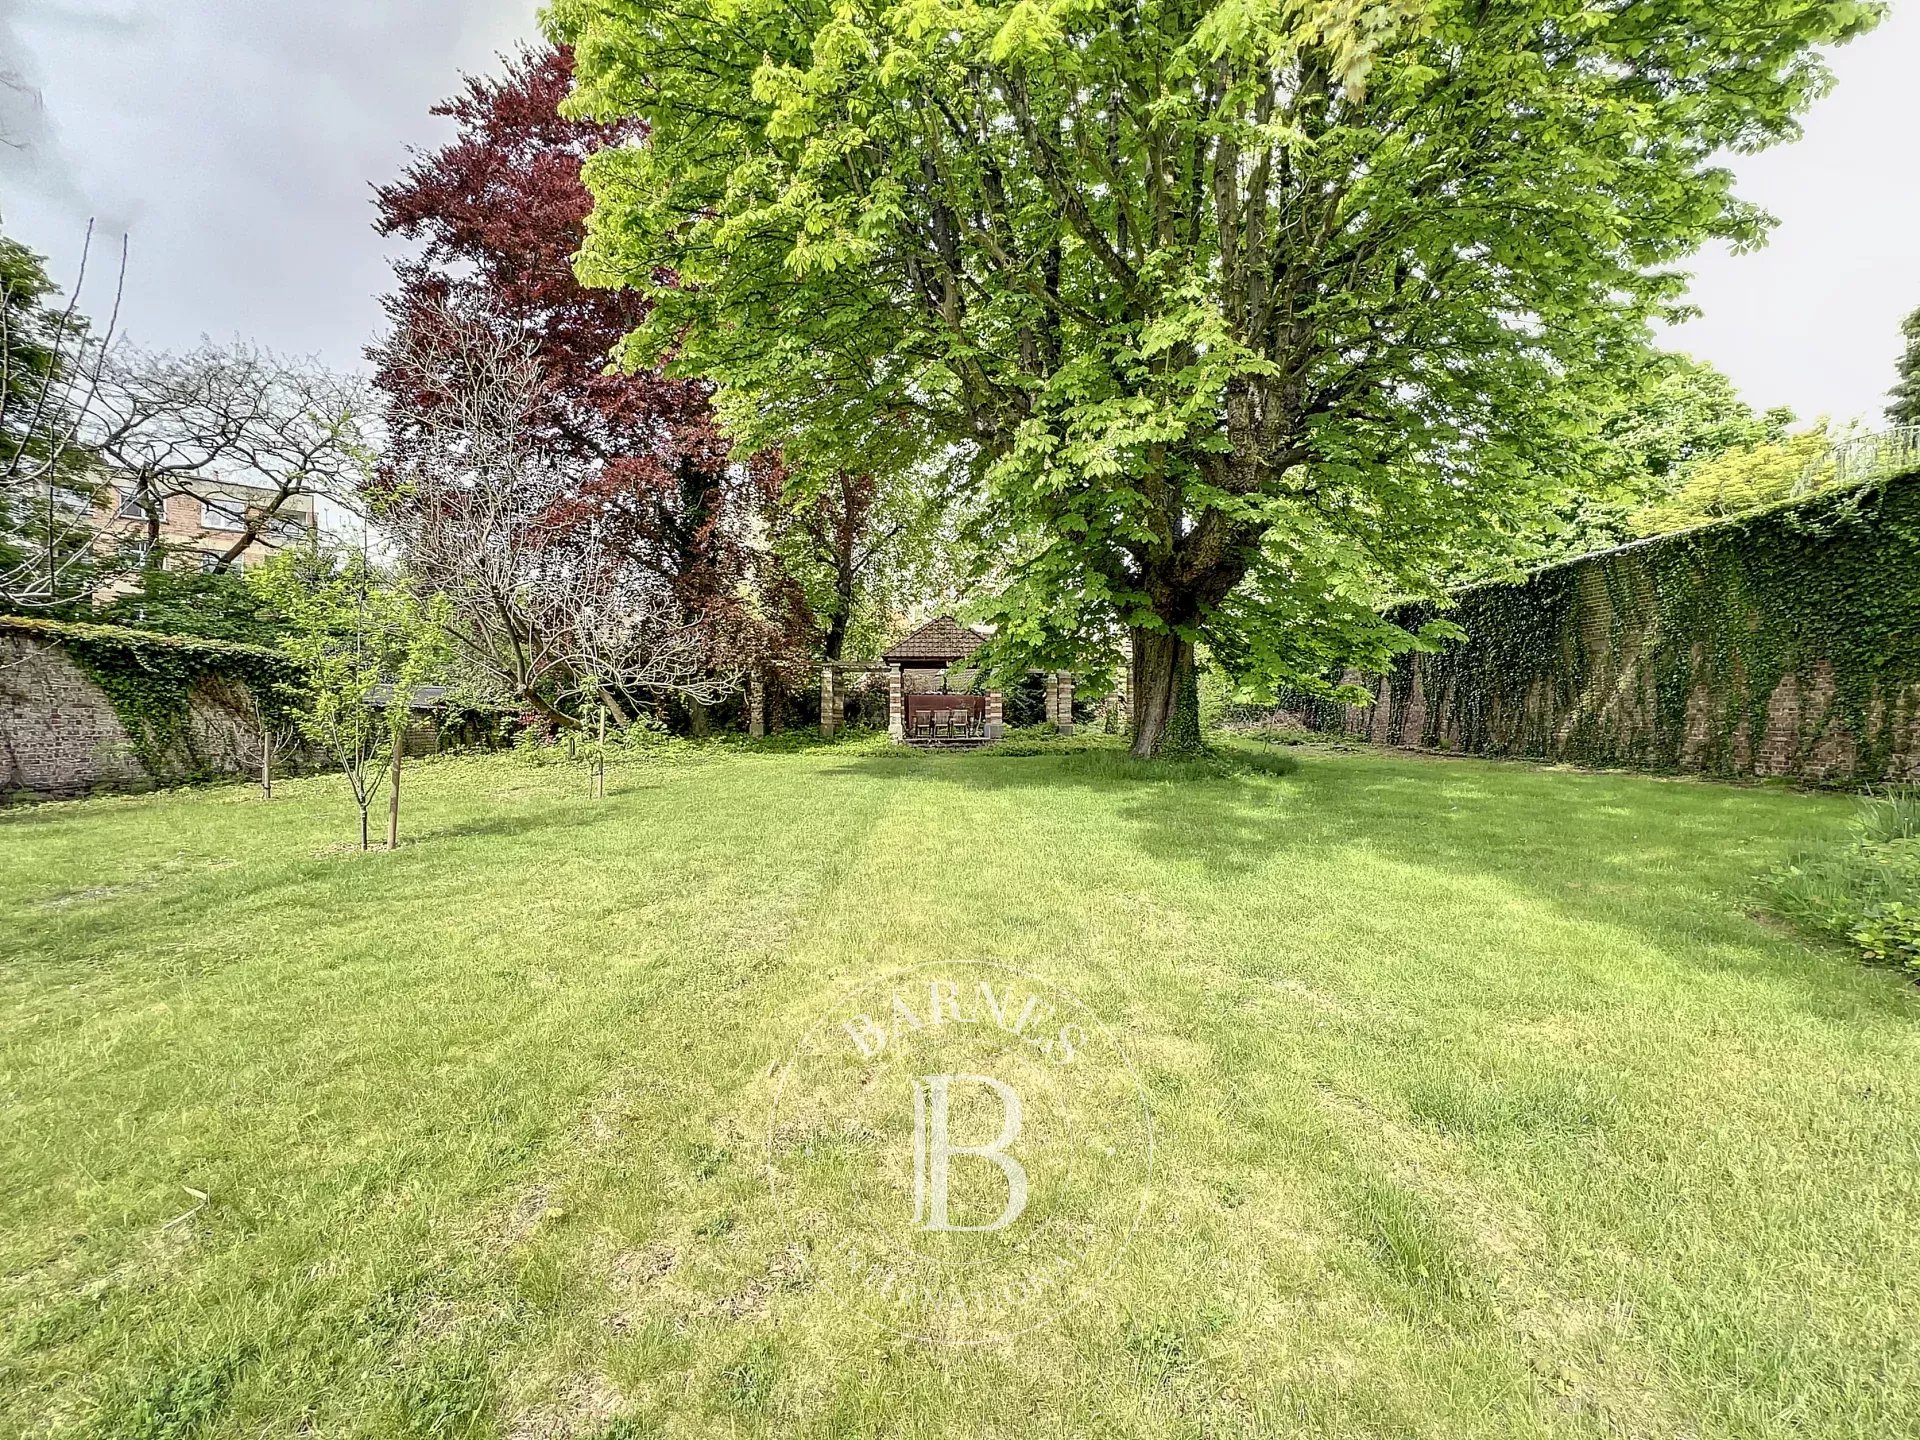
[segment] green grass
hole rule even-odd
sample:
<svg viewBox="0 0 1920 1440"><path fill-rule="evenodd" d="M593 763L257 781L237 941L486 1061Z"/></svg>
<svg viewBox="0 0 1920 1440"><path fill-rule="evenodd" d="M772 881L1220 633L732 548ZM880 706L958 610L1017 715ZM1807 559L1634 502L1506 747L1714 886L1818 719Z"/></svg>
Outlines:
<svg viewBox="0 0 1920 1440"><path fill-rule="evenodd" d="M620 768L597 805L579 771L457 758L418 767L408 783L408 845L397 855L344 853L352 810L330 780L293 782L269 805L241 788L90 802L0 816L0 1434L133 1437L578 1436L1909 1436L1920 1432L1920 1004L1911 985L1755 918L1764 875L1795 850L1841 832L1850 807L1834 797L1363 753L1302 750L1296 769L1192 765L1178 782L1105 754L910 757L855 746ZM798 1264L765 1184L765 1124L774 1068L833 994L912 961L976 959L1034 970L1075 991L1122 1039L1155 1107L1155 1178L1146 1218L1099 1301L1011 1344L935 1349L871 1328Z"/></svg>

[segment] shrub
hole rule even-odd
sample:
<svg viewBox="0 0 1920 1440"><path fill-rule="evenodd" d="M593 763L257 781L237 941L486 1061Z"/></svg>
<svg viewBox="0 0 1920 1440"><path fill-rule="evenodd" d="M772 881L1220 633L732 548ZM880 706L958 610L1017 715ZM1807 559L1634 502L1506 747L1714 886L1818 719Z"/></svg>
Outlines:
<svg viewBox="0 0 1920 1440"><path fill-rule="evenodd" d="M1920 906L1898 901L1871 905L1864 918L1848 933L1867 956L1879 962L1899 965L1920 977Z"/></svg>
<svg viewBox="0 0 1920 1440"><path fill-rule="evenodd" d="M1785 918L1810 931L1845 940L1870 961L1899 966L1920 980L1920 790L1903 787L1865 796L1850 826L1846 843L1798 854L1772 876L1773 907Z"/></svg>

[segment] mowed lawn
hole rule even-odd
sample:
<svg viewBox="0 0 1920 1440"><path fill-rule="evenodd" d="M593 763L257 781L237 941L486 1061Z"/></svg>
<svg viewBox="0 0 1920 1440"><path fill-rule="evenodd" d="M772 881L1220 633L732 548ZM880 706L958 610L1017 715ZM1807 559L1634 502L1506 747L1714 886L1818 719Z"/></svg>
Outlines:
<svg viewBox="0 0 1920 1440"><path fill-rule="evenodd" d="M338 782L297 781L268 804L241 788L40 808L0 818L0 1435L137 1437L586 1436L1911 1436L1920 1433L1920 999L1912 986L1766 922L1759 877L1796 846L1842 829L1849 804L1834 796L1307 749L1294 772L1167 777L1102 755L905 757L854 746L620 769L597 804L581 774L502 759L429 762L407 778L407 845L398 855L344 853L353 813ZM774 1070L833 995L902 965L985 958L1072 989L1120 1037L1153 1101L1153 1193L1135 1239L1096 1302L1011 1343L937 1349L878 1330L817 1282L767 1194L765 1133Z"/></svg>

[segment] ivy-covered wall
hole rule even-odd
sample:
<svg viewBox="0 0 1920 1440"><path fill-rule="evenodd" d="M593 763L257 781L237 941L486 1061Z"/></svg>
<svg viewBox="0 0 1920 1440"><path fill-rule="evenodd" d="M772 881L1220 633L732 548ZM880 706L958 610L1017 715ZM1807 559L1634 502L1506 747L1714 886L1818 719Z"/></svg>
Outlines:
<svg viewBox="0 0 1920 1440"><path fill-rule="evenodd" d="M267 649L103 626L0 616L0 800L60 796L192 781L228 774L250 773L258 764L261 725L283 724L289 685L297 675L285 657Z"/></svg>
<svg viewBox="0 0 1920 1440"><path fill-rule="evenodd" d="M1439 652L1407 656L1387 676L1371 677L1377 701L1347 712L1345 728L1397 746L1725 776L1783 776L1822 784L1853 785L1920 778L1920 473L1858 490L1828 494L1542 569L1519 583L1482 585L1460 592L1452 609L1410 605L1400 619L1412 627L1440 612L1466 630L1469 639Z"/></svg>

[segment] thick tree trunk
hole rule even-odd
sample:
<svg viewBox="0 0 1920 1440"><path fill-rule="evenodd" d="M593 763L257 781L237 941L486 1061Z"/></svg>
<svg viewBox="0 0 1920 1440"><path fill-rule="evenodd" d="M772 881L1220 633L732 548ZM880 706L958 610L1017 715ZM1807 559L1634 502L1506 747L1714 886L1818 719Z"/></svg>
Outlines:
<svg viewBox="0 0 1920 1440"><path fill-rule="evenodd" d="M712 724L710 706L698 701L687 701L687 709L690 737L697 739L706 739L712 734Z"/></svg>
<svg viewBox="0 0 1920 1440"><path fill-rule="evenodd" d="M1166 631L1137 629L1132 631L1131 700L1133 734L1132 753L1136 758L1198 753L1202 749L1198 720L1197 676L1192 644Z"/></svg>
<svg viewBox="0 0 1920 1440"><path fill-rule="evenodd" d="M830 617L823 644L823 660L827 663L839 663L843 660L848 626L848 607L842 598L840 610Z"/></svg>

